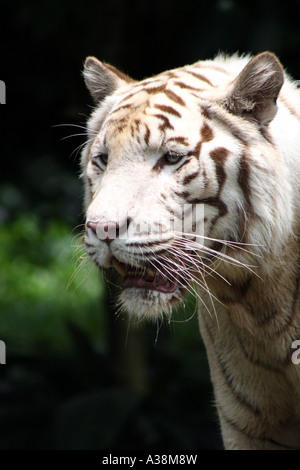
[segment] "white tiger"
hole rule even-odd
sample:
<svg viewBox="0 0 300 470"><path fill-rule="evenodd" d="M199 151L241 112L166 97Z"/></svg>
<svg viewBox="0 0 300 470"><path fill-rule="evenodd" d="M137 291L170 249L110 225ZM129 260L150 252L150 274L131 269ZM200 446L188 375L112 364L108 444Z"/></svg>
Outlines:
<svg viewBox="0 0 300 470"><path fill-rule="evenodd" d="M300 367L291 361L293 340L300 339L299 284L300 168L300 94L292 80L285 74L279 61L272 53L266 52L253 57L224 56L165 72L137 83L115 68L92 57L86 59L84 71L85 82L97 105L88 123L89 139L82 154L82 176L85 182L86 230L85 240L86 250L101 270L113 266L125 277L120 302L129 313L141 318L156 318L164 314L169 316L174 304L183 300L187 292L197 289L200 329L206 345L225 449L271 449L300 448ZM190 208L189 217L193 222L187 231L182 231L184 205ZM194 216L193 210L205 208Z"/></svg>

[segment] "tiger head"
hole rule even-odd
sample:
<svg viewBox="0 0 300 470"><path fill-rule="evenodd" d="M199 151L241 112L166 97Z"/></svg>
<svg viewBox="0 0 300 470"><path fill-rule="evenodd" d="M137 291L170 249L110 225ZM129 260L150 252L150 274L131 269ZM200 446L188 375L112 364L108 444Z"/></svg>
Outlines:
<svg viewBox="0 0 300 470"><path fill-rule="evenodd" d="M96 106L88 122L88 140L82 155L82 176L85 182L86 227L85 238L86 251L100 269L116 268L124 278L119 302L128 312L138 316L155 318L171 312L173 305L196 288L222 288L233 281L242 282L252 273L248 266L258 265L258 254L262 260L277 249L290 228L292 215L287 202L290 192L286 171L274 144L270 128L277 111L276 101L284 80L283 68L272 53L263 53L251 59L234 57L231 64L225 56L166 72L141 81L134 81L112 66L90 57L85 61L84 78Z"/></svg>

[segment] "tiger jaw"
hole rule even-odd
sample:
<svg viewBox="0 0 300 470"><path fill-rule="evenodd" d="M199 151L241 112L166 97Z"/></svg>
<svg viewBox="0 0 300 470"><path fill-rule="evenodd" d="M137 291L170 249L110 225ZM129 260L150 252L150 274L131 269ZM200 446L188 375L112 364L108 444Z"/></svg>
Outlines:
<svg viewBox="0 0 300 470"><path fill-rule="evenodd" d="M122 291L119 298L119 303L123 309L131 315L141 319L155 319L164 315L170 316L175 303L182 301L186 291L185 282L178 273L165 273L161 267L159 270L151 267L138 268L122 263L114 257L111 262L113 267L121 274L124 279Z"/></svg>

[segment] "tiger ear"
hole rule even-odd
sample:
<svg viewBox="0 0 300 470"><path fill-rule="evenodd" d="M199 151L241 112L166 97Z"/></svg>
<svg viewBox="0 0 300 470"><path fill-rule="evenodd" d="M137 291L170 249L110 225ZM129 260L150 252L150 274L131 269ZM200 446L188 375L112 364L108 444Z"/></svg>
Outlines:
<svg viewBox="0 0 300 470"><path fill-rule="evenodd" d="M268 125L275 116L277 111L276 101L284 81L284 71L279 61L273 53L265 52L254 56L236 78L232 84L228 94L222 102L224 107L234 114L239 115L258 122L261 127Z"/></svg>
<svg viewBox="0 0 300 470"><path fill-rule="evenodd" d="M130 77L124 74L112 65L106 64L93 57L88 57L85 61L83 72L85 83L95 102L99 103L107 96L113 93L117 89L129 83L135 82Z"/></svg>

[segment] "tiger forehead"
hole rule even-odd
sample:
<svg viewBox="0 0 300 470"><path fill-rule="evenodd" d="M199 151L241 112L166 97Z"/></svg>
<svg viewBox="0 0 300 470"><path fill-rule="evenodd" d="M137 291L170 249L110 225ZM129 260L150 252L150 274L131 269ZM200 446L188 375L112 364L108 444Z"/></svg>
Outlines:
<svg viewBox="0 0 300 470"><path fill-rule="evenodd" d="M210 102L210 93L215 87L207 77L203 75L201 71L185 67L168 71L142 81L133 83L116 92L114 105L106 119L102 128L102 136L105 147L120 147L120 145L128 144L132 146L134 142L143 147L161 147L163 142L171 141L172 146L184 147L195 146L199 140L200 128L203 132L203 142L211 140L214 134L210 126L203 122L207 120L201 109L200 102Z"/></svg>
<svg viewBox="0 0 300 470"><path fill-rule="evenodd" d="M164 72L160 74L129 85L115 94L119 97L118 105L114 111L115 113L120 110L133 108L138 106L145 107L158 96L160 100L162 99L168 101L172 106L185 107L201 95L213 90L215 87L213 83L197 69L188 66Z"/></svg>
<svg viewBox="0 0 300 470"><path fill-rule="evenodd" d="M120 148L124 146L136 144L141 148L147 149L151 148L157 150L161 147L177 149L181 151L194 147L201 137L202 142L207 142L213 138L214 132L198 108L197 111L198 118L196 120L194 112L192 119L188 118L189 109L185 115L180 109L160 100L156 101L151 101L138 106L126 107L118 110L118 112L112 112L104 125L101 133L104 145L107 149Z"/></svg>
<svg viewBox="0 0 300 470"><path fill-rule="evenodd" d="M205 118L202 114L198 104L195 100L187 104L183 100L182 96L178 95L172 90L164 89L164 94L156 89L155 93L143 93L143 90L138 90L133 92L130 99L119 99L107 117L102 129L102 135L105 135L106 141L110 141L114 140L118 144L125 139L136 139L139 144L144 143L148 146L150 139L155 147L158 143L169 138L179 138L178 142L183 142L185 146L189 140L193 141L195 136L196 141L199 137L199 131ZM160 91L162 87L157 87Z"/></svg>
<svg viewBox="0 0 300 470"><path fill-rule="evenodd" d="M168 95L171 90L176 94L176 92L180 94L184 90L189 93L192 92L204 92L208 90L212 90L215 86L209 78L194 64L194 66L188 66L167 71L135 83L130 85L129 90L129 96L125 97L125 99L142 91L149 94L164 93ZM184 103L180 100L178 100L180 104Z"/></svg>
<svg viewBox="0 0 300 470"><path fill-rule="evenodd" d="M146 87L142 86L135 89L133 85L132 90L120 96L114 108L111 112L111 116L116 116L117 114L127 112L131 114L134 112L141 112L145 114L149 114L156 108L170 113L179 117L183 111L187 109L187 97L183 99L182 94L178 93L174 90L168 87L168 82L157 86Z"/></svg>

